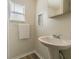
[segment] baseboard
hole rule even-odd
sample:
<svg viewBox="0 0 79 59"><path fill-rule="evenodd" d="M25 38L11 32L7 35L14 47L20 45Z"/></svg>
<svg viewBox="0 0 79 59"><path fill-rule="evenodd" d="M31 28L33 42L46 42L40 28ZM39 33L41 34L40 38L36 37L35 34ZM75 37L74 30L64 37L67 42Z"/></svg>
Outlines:
<svg viewBox="0 0 79 59"><path fill-rule="evenodd" d="M19 59L23 57L31 54L34 53L41 59L45 59L36 51L31 51L31 52L20 55L13 58L11 59Z"/></svg>
<svg viewBox="0 0 79 59"><path fill-rule="evenodd" d="M34 52L40 59L44 59L44 57L40 55L37 51L34 51Z"/></svg>

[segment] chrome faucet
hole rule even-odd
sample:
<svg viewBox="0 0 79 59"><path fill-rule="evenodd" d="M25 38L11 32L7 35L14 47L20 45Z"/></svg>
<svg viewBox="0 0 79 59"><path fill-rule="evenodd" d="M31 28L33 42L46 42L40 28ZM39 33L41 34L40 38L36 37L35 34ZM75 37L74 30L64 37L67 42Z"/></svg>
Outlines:
<svg viewBox="0 0 79 59"><path fill-rule="evenodd" d="M61 34L57 35L53 34L55 35L51 35L56 38L61 39Z"/></svg>

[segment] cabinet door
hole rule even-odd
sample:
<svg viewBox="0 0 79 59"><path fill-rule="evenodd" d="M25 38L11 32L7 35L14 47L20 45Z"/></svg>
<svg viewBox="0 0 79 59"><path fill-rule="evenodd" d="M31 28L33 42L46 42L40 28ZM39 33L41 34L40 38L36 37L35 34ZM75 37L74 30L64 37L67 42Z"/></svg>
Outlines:
<svg viewBox="0 0 79 59"><path fill-rule="evenodd" d="M48 0L48 17L54 17L60 15L61 15L69 11L70 5L70 0Z"/></svg>

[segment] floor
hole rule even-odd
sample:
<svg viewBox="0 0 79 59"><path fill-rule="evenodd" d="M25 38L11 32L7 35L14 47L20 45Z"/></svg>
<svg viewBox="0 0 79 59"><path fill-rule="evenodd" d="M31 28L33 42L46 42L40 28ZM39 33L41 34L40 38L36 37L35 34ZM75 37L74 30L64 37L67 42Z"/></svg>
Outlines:
<svg viewBox="0 0 79 59"><path fill-rule="evenodd" d="M34 52L33 54L25 56L26 57L19 58L22 59L40 59Z"/></svg>

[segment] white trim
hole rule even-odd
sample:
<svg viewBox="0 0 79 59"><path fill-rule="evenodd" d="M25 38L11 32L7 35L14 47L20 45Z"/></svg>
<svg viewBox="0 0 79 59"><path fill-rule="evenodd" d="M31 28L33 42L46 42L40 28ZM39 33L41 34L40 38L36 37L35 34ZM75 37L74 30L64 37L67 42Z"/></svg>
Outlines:
<svg viewBox="0 0 79 59"><path fill-rule="evenodd" d="M41 55L36 51L35 50L35 54L41 59L43 59L45 58Z"/></svg>
<svg viewBox="0 0 79 59"><path fill-rule="evenodd" d="M19 59L23 57L31 54L34 53L41 59L44 59L44 57L43 57L36 51L33 51L26 53L15 57L11 59Z"/></svg>
<svg viewBox="0 0 79 59"><path fill-rule="evenodd" d="M19 59L23 57L31 54L35 52L33 51L26 53L15 57L11 59Z"/></svg>

